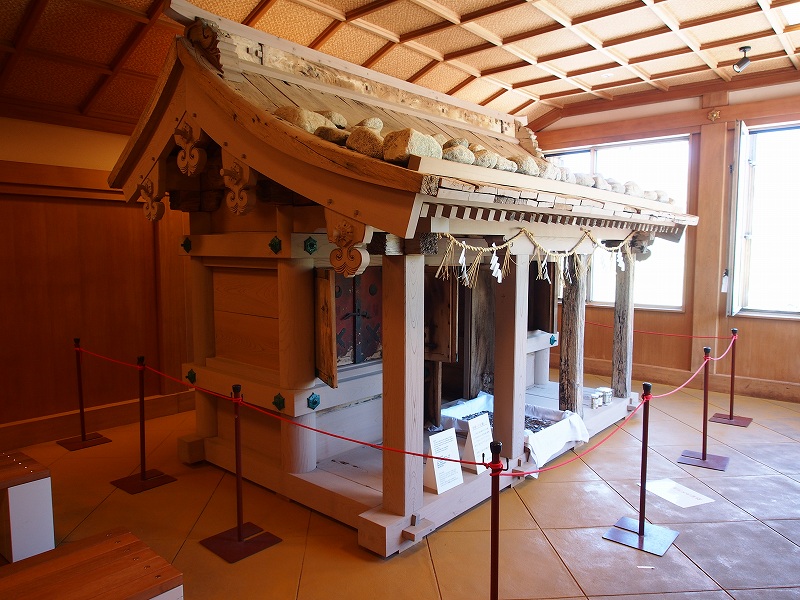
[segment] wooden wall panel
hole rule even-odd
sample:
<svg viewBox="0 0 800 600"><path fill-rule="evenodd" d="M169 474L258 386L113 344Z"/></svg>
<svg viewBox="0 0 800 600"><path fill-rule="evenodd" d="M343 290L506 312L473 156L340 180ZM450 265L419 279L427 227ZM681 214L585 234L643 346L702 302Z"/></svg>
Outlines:
<svg viewBox="0 0 800 600"><path fill-rule="evenodd" d="M214 289L214 310L274 318L278 318L278 277L277 270L247 269L214 269L213 273Z"/></svg>
<svg viewBox="0 0 800 600"><path fill-rule="evenodd" d="M279 354L278 319L219 311L214 311L215 329L216 357L229 359L275 371L279 369Z"/></svg>
<svg viewBox="0 0 800 600"><path fill-rule="evenodd" d="M3 398L0 421L5 423L74 410L77 406L75 363L73 337L80 337L84 348L134 364L138 355L144 355L149 364L159 365L158 328L155 293L154 229L138 208L114 202L40 198L0 195L0 241L0 309L5 317L0 321L0 335L4 341L0 351L0 376ZM138 394L137 371L84 355L84 396L88 407L130 399ZM146 378L146 394L158 394L159 382L151 377Z"/></svg>

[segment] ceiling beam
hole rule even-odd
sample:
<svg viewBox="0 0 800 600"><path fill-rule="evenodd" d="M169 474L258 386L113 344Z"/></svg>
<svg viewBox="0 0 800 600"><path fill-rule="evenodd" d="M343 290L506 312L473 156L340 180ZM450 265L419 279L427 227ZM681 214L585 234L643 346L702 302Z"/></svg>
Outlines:
<svg viewBox="0 0 800 600"><path fill-rule="evenodd" d="M272 7L278 0L260 0L241 23L247 26L254 26Z"/></svg>
<svg viewBox="0 0 800 600"><path fill-rule="evenodd" d="M28 6L17 30L14 37L13 44L14 51L8 58L0 75L0 89L3 89L20 58L21 54L27 47L32 35L42 16L48 4L48 0L33 0Z"/></svg>

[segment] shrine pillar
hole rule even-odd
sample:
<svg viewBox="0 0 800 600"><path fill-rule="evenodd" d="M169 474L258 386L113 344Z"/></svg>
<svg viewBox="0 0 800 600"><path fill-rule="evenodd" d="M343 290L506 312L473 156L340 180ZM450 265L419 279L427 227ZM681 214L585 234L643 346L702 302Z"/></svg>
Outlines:
<svg viewBox="0 0 800 600"><path fill-rule="evenodd" d="M501 282L495 284L495 307L494 316L495 338L494 361L495 365L494 386L494 411L493 438L503 443L502 455L511 459L524 453L524 432L526 377L526 347L527 341L529 272L530 254L518 254L512 259L509 273Z"/></svg>
<svg viewBox="0 0 800 600"><path fill-rule="evenodd" d="M424 255L409 255L383 256L383 444L387 447L419 453L423 453L424 400ZM423 490L423 461L421 457L390 451L383 451L383 511L407 516L422 508Z"/></svg>
<svg viewBox="0 0 800 600"><path fill-rule="evenodd" d="M583 387L584 353L585 309L587 291L587 281L588 259L587 255L573 254L566 258L562 305L562 324L560 338L559 406L560 410L569 410L583 417Z"/></svg>

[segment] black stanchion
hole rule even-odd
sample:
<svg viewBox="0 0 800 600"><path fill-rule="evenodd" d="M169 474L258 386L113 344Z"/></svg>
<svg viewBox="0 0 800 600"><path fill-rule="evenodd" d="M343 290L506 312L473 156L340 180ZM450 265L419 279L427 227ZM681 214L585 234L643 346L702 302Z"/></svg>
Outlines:
<svg viewBox="0 0 800 600"><path fill-rule="evenodd" d="M708 403L710 355L711 347L704 347L705 360L704 369L704 394L702 445L702 452L684 450L676 462L686 464L722 471L726 470L730 457L709 454L707 453L708 421Z"/></svg>
<svg viewBox="0 0 800 600"><path fill-rule="evenodd" d="M638 523L633 518L623 517L602 537L609 540L653 554L663 556L678 536L679 532L666 528L646 523L646 498L647 460L649 429L649 401L652 397L650 392L653 386L649 383L643 383L643 425L640 488L640 502Z"/></svg>
<svg viewBox="0 0 800 600"><path fill-rule="evenodd" d="M502 443L498 441L491 441L490 448L492 454L491 471L491 526L490 530L491 542L491 564L490 587L490 596L491 600L498 600L499 596L499 492L500 486L499 475L503 468L500 458L500 453L502 450Z"/></svg>
<svg viewBox="0 0 800 600"><path fill-rule="evenodd" d="M140 432L140 473L112 481L112 485L130 494L135 494L145 491L176 481L174 477L165 474L158 470L146 470L146 461L145 420L145 407L144 403L145 393L144 385L145 365L145 358L141 356L136 359L139 376L139 410Z"/></svg>
<svg viewBox="0 0 800 600"><path fill-rule="evenodd" d="M718 423L743 427L747 427L752 422L752 418L734 415L734 401L735 379L735 352L736 342L738 338L738 329L734 328L731 331L734 337L731 346L731 380L730 391L729 414L717 413L712 416L710 421Z"/></svg>
<svg viewBox="0 0 800 600"><path fill-rule="evenodd" d="M241 444L241 433L239 409L242 400L241 391L241 385L235 384L233 388L234 407L234 443L236 478L237 523L236 527L204 539L200 543L209 550L229 563L234 563L278 543L282 540L273 534L265 531L260 527L250 522L243 523L243 486Z"/></svg>
<svg viewBox="0 0 800 600"><path fill-rule="evenodd" d="M82 377L82 365L80 343L80 338L74 338L74 344L76 359L77 381L77 389L79 406L80 436L64 439L56 442L69 451L74 451L110 442L110 439L96 432L86 434L85 413Z"/></svg>

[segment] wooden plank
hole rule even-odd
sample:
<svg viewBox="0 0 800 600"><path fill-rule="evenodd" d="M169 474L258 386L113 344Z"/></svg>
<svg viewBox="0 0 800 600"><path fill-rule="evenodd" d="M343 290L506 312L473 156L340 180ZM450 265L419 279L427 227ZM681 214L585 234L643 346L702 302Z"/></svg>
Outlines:
<svg viewBox="0 0 800 600"><path fill-rule="evenodd" d="M331 269L315 269L315 335L316 347L315 354L316 376L333 388L338 387L337 353L336 348L335 272Z"/></svg>
<svg viewBox="0 0 800 600"><path fill-rule="evenodd" d="M457 361L458 329L458 281L453 277L446 280L436 278L437 267L425 267L425 328L426 332L425 349L425 360L452 363Z"/></svg>
<svg viewBox="0 0 800 600"><path fill-rule="evenodd" d="M485 374L493 374L495 370L495 359L493 350L495 337L495 296L493 292L493 280L487 268L480 268L475 286L465 289L465 301L464 364L464 394L466 398L475 398L484 388L483 378Z"/></svg>
<svg viewBox="0 0 800 600"><path fill-rule="evenodd" d="M281 359L279 350L278 329L278 319L231 313L214 310L216 356L223 357L272 370L280 368Z"/></svg>
<svg viewBox="0 0 800 600"><path fill-rule="evenodd" d="M424 312L424 257L420 255L384 256L383 261L383 338L393 342L384 347L383 419L384 444L392 448L421 453L423 449L422 433L424 409L424 329L422 319ZM384 452L383 491L383 506L385 510L400 515L410 515L422 506L422 487L423 463L422 458L394 452Z"/></svg>
<svg viewBox="0 0 800 600"><path fill-rule="evenodd" d="M280 365L280 385L289 388L306 388L315 384L315 340L314 325L315 320L314 301L314 272L312 259L280 261L278 267L278 294L279 316L278 320Z"/></svg>
<svg viewBox="0 0 800 600"><path fill-rule="evenodd" d="M212 269L213 277L214 295L214 310L274 318L278 318L278 277L277 270L267 269L262 270L248 269L217 269Z"/></svg>
<svg viewBox="0 0 800 600"><path fill-rule="evenodd" d="M422 173L444 176L474 182L494 183L529 190L542 191L572 197L614 202L638 208L645 208L661 212L670 212L671 205L659 202L580 185L521 174L490 169L427 157L412 156L407 168Z"/></svg>
<svg viewBox="0 0 800 600"><path fill-rule="evenodd" d="M149 598L182 585L182 574L135 536L123 530L114 530L76 542L62 545L55 549L3 567L0 579L0 596L22 600L56 597L72 600L82 600L101 596L111 600L137 598Z"/></svg>

